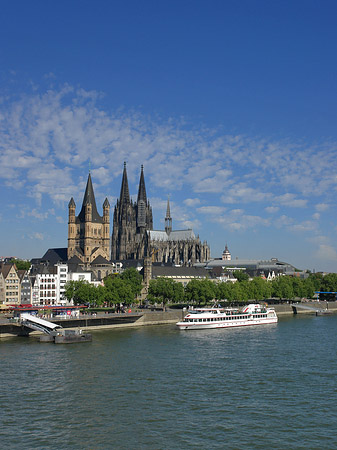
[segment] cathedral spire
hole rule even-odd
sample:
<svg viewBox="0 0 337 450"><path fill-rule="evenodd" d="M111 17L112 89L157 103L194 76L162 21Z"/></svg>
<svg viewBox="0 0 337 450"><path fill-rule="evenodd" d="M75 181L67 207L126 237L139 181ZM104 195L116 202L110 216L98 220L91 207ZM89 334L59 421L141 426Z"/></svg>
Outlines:
<svg viewBox="0 0 337 450"><path fill-rule="evenodd" d="M137 202L139 202L141 200L145 202L145 205L147 202L147 198L146 193L145 182L144 178L143 165L141 165L141 172L139 185Z"/></svg>
<svg viewBox="0 0 337 450"><path fill-rule="evenodd" d="M90 172L89 173L87 183L82 205L81 211L79 215L79 219L84 222L85 218L85 213L86 205L91 205L92 217L92 221L95 222L101 222L101 216L98 214L96 204L94 192Z"/></svg>
<svg viewBox="0 0 337 450"><path fill-rule="evenodd" d="M168 196L167 205L165 221L165 230L168 235L171 233L172 229L172 219L170 213L170 207L169 198Z"/></svg>
<svg viewBox="0 0 337 450"><path fill-rule="evenodd" d="M128 183L126 167L126 162L124 162L124 167L122 181L121 189L120 194L120 202L121 204L126 203L130 203L130 199Z"/></svg>
<svg viewBox="0 0 337 450"><path fill-rule="evenodd" d="M145 185L143 169L143 165L141 165L141 172L138 192L137 205L137 226L140 227L146 227L147 221L147 213L146 211L147 201Z"/></svg>

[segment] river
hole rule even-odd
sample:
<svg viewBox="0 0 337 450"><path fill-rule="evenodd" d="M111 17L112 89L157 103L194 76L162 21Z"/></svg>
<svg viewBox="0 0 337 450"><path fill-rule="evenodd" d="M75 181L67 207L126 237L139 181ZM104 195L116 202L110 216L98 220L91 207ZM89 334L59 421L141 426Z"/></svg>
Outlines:
<svg viewBox="0 0 337 450"><path fill-rule="evenodd" d="M336 449L337 383L336 341L337 315L321 317L302 315L279 319L279 324L231 329L189 331L179 331L172 325L142 327L93 332L93 343L65 345L41 343L34 338L10 338L0 340L0 435L1 449L86 449L90 450L109 449L183 450L188 449L274 450L281 449L311 450Z"/></svg>

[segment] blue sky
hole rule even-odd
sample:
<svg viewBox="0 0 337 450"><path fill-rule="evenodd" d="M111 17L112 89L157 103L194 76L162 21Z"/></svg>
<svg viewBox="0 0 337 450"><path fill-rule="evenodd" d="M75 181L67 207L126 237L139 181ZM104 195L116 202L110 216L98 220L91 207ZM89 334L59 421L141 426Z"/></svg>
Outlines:
<svg viewBox="0 0 337 450"><path fill-rule="evenodd" d="M155 229L163 229L168 194L175 229L190 227L210 244L212 256L219 258L227 242L233 257L267 259L274 257L287 261L302 269L337 271L336 215L337 109L337 28L335 24L337 5L336 1L183 1L27 1L3 0L1 4L0 33L0 183L1 196L0 223L1 238L0 256L13 255L24 258L40 257L49 248L67 246L67 206L72 195L80 211L90 162L97 203L100 213L105 196L114 205L120 189L123 161L127 162L130 190L136 197L141 163L144 169L148 197L153 207Z"/></svg>

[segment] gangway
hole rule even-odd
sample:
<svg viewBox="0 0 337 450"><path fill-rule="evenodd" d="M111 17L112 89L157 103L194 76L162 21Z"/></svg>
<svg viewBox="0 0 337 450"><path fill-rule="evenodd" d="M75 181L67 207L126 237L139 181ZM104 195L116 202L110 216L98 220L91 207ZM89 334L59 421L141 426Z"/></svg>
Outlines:
<svg viewBox="0 0 337 450"><path fill-rule="evenodd" d="M292 304L292 307L294 314L297 314L297 308L308 310L309 310L316 314L317 315L330 313L331 312L327 309L329 308L323 309L324 308L313 307L305 305L299 304Z"/></svg>
<svg viewBox="0 0 337 450"><path fill-rule="evenodd" d="M49 335L54 331L58 329L62 329L62 326L53 323L49 321L45 320L33 315L26 313L22 313L20 316L20 320L21 324L25 326L34 330L43 332L44 333Z"/></svg>

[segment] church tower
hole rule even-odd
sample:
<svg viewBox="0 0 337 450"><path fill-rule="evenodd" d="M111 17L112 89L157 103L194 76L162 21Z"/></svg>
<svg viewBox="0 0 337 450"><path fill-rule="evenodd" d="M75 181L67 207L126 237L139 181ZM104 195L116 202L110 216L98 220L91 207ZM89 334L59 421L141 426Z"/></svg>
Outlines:
<svg viewBox="0 0 337 450"><path fill-rule="evenodd" d="M144 176L143 166L141 166L141 170L137 200L134 204L130 198L127 174L126 164L124 161L124 167L121 186L120 197L116 204L114 211L112 240L111 247L111 260L140 259L147 255L147 230L152 229L153 225L152 210L147 200Z"/></svg>
<svg viewBox="0 0 337 450"><path fill-rule="evenodd" d="M165 230L168 236L169 236L172 230L172 220L170 212L170 206L169 199L168 197L167 203L167 207L165 221Z"/></svg>
<svg viewBox="0 0 337 450"><path fill-rule="evenodd" d="M227 261L231 260L231 254L228 248L227 244L226 242L225 248L222 254L222 260L227 260Z"/></svg>
<svg viewBox="0 0 337 450"><path fill-rule="evenodd" d="M103 206L103 217L98 214L92 182L90 173L89 173L81 210L76 218L75 213L76 205L73 198L70 201L68 207L69 211L68 228L68 259L77 256L84 263L90 265L99 255L109 260L110 246L110 205L106 197Z"/></svg>

